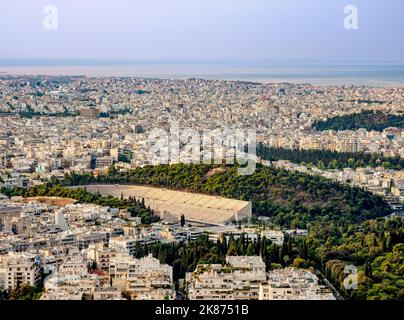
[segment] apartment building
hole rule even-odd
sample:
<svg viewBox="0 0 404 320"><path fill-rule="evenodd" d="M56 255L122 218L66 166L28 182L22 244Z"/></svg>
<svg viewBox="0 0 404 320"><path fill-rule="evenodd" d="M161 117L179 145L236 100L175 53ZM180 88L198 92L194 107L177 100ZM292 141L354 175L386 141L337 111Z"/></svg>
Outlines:
<svg viewBox="0 0 404 320"><path fill-rule="evenodd" d="M44 280L45 294L40 298L44 300L57 300L61 299L68 300L80 300L84 297L92 297L96 287L101 284L102 280L97 274L90 274L88 271L89 260L84 256L79 254L72 256L68 256L59 267L59 268Z"/></svg>
<svg viewBox="0 0 404 320"><path fill-rule="evenodd" d="M40 284L41 280L41 261L39 256L33 254L25 253L19 253L9 252L4 259L6 260L3 264L3 280L4 278L4 268L6 271L5 288L15 288L20 285L27 284L31 286L35 286Z"/></svg>
<svg viewBox="0 0 404 320"><path fill-rule="evenodd" d="M265 264L260 256L230 256L226 258L226 265L214 264L198 265L195 271L186 275L188 299L192 300L257 300L258 298L260 283L266 280Z"/></svg>
<svg viewBox="0 0 404 320"><path fill-rule="evenodd" d="M395 196L399 198L399 201L404 202L404 185L399 185L391 188L391 193Z"/></svg>
<svg viewBox="0 0 404 320"><path fill-rule="evenodd" d="M4 254L0 254L0 291L6 289L7 283L6 284L7 278L7 256Z"/></svg>
<svg viewBox="0 0 404 320"><path fill-rule="evenodd" d="M110 281L113 287L120 288L123 292L127 292L133 300L144 300L152 299L154 300L175 299L175 293L173 283L173 272L171 266L164 264L160 264L159 260L154 258L150 255L140 259L134 259L127 253L117 253L110 261L110 268L109 272L110 276Z"/></svg>
<svg viewBox="0 0 404 320"><path fill-rule="evenodd" d="M273 270L268 273L268 281L262 282L259 288L259 300L335 300L335 298L331 291L324 286L319 284L319 280L316 275L307 270L291 268Z"/></svg>
<svg viewBox="0 0 404 320"><path fill-rule="evenodd" d="M173 282L173 270L171 266L164 264L160 264L159 260L149 255L149 256L136 260L134 264L129 265L127 281L127 290L133 299L142 300L146 299L161 300L167 299L171 300L175 299L175 294Z"/></svg>
<svg viewBox="0 0 404 320"><path fill-rule="evenodd" d="M99 232L93 231L95 232L90 232L79 234L76 238L77 244L80 250L83 249L88 248L89 245L93 243L97 243L102 242L107 243L108 239L108 236L106 232Z"/></svg>
<svg viewBox="0 0 404 320"><path fill-rule="evenodd" d="M99 244L94 244L90 245L87 251L88 255L88 258L95 262L98 269L100 269L104 271L109 271L109 266L111 257L115 256L115 251L110 248L105 247L104 243L97 243Z"/></svg>
<svg viewBox="0 0 404 320"><path fill-rule="evenodd" d="M120 237L111 238L109 242L109 247L113 250L120 252L126 252L131 255L134 256L136 249L136 245L140 238L136 237L130 237L118 236Z"/></svg>
<svg viewBox="0 0 404 320"><path fill-rule="evenodd" d="M94 292L93 299L96 300L118 300L122 299L121 295L122 295L120 288L112 287L97 287Z"/></svg>

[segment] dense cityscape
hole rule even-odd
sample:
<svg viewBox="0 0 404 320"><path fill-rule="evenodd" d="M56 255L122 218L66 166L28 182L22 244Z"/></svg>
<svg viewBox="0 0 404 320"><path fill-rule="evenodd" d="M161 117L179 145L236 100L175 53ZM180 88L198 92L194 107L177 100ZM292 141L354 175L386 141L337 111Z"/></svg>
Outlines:
<svg viewBox="0 0 404 320"><path fill-rule="evenodd" d="M24 76L0 75L0 299L84 300L286 300L404 299L403 266L404 244L404 88L355 86L320 86L301 84L192 79L170 80L114 77ZM203 131L223 128L254 129L258 143L256 171L250 176L237 176L237 163L191 164L185 151L190 133L198 137ZM188 130L181 139L179 156L166 163L149 159L150 133L157 127L169 132L173 120Z"/></svg>

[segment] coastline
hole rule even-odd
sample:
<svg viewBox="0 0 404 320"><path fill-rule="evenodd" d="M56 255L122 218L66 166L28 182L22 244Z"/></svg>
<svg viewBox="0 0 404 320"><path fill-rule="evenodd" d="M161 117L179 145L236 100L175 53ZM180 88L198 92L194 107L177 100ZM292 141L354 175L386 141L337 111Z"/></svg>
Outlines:
<svg viewBox="0 0 404 320"><path fill-rule="evenodd" d="M234 66L230 65L174 64L157 64L107 65L35 65L15 66L0 65L0 76L15 75L81 76L92 77L127 77L150 78L185 80L191 78L198 78L211 80L247 81L265 83L279 83L308 84L323 86L334 86L347 85L381 87L395 87L400 88L404 87L404 66L398 65L396 70L393 65L339 66L332 65L318 66L280 66L272 65L252 66L242 65Z"/></svg>

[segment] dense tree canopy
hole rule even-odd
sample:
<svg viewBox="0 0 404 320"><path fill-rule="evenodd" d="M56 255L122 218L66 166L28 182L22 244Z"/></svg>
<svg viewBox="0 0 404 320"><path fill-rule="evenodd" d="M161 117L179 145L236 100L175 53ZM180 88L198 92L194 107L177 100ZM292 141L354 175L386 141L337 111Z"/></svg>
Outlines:
<svg viewBox="0 0 404 320"><path fill-rule="evenodd" d="M303 227L309 229L308 237L286 237L281 247L264 238L252 241L243 235L237 240L232 237L227 241L224 237L219 242L212 242L205 234L195 242L166 244L158 243L148 245L137 244L136 253L138 257L151 253L162 262L173 266L175 279L183 278L188 271L193 271L198 263L224 263L226 255L262 255L268 269L290 266L302 268L313 268L322 271L345 297L352 299L404 299L404 249L404 223L402 218L386 219L382 217L391 213L391 209L385 201L380 197L358 188L354 188L319 177L266 167L258 165L256 172L249 176L238 176L236 166L190 165L180 164L172 165L148 166L129 171L121 172L112 166L106 176L95 177L90 174L68 174L60 182L56 179L52 179L42 186L38 186L26 190L17 188L0 190L7 195L40 196L44 195L68 197L83 202L88 202L128 209L135 215L140 215L145 222L154 221L153 211L144 207L143 203L132 198L127 200L91 194L83 189L70 189L62 186L96 183L138 184L212 194L238 199L252 201L254 214L268 216L272 223L284 227ZM347 290L343 285L345 277L344 268L348 265L354 265L358 270L358 290Z"/></svg>
<svg viewBox="0 0 404 320"><path fill-rule="evenodd" d="M369 220L360 225L349 225L338 228L334 225L329 226L319 225L311 230L307 240L312 260L324 263L327 278L334 282L345 296L352 299L368 299L372 300L389 299L404 299L404 219L397 218L390 220ZM346 290L343 282L348 274L344 274L344 268L348 265L352 265L358 268L357 272L358 288L354 290Z"/></svg>
<svg viewBox="0 0 404 320"><path fill-rule="evenodd" d="M373 130L378 131L382 131L387 128L391 127L404 128L404 115L400 115L388 114L380 111L364 110L363 112L334 117L323 121L318 121L314 122L313 127L319 131L332 130L338 131L347 130L355 130L361 128L363 128L369 131Z"/></svg>
<svg viewBox="0 0 404 320"><path fill-rule="evenodd" d="M398 157L385 157L381 155L360 152L356 153L346 152L339 152L327 150L314 150L292 149L279 148L269 147L261 143L257 145L257 156L265 160L273 161L284 160L288 160L293 163L300 164L305 164L311 166L315 166L322 170L327 169L335 169L369 167L375 167L382 166L391 169L400 170L404 169L404 158Z"/></svg>
<svg viewBox="0 0 404 320"><path fill-rule="evenodd" d="M307 227L310 222L317 221L348 223L360 222L365 220L390 214L391 210L387 203L380 197L358 188L354 188L317 176L266 167L258 165L256 171L253 175L245 176L238 175L236 166L223 166L221 170L211 175L213 166L205 165L191 165L179 164L175 165L148 166L124 172L118 172L110 170L110 174L92 180L96 183L123 183L145 185L217 195L230 198L252 201L254 215L270 216L274 224L287 227ZM84 176L82 182L76 174L73 178L66 179L62 183L89 183L90 177Z"/></svg>
<svg viewBox="0 0 404 320"><path fill-rule="evenodd" d="M25 284L15 288L15 289L0 291L0 300L38 300L41 296L44 290L43 287L33 287Z"/></svg>

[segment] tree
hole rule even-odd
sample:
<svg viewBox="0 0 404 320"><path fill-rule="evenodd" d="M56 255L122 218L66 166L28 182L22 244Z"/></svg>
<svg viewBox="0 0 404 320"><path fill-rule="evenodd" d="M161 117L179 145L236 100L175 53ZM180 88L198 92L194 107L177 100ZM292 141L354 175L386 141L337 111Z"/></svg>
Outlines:
<svg viewBox="0 0 404 320"><path fill-rule="evenodd" d="M306 240L305 238L302 242L300 249L300 255L303 259L307 259L308 257L308 252Z"/></svg>
<svg viewBox="0 0 404 320"><path fill-rule="evenodd" d="M123 296L121 297L127 300L132 300L132 298L129 292L125 291L123 291L121 295Z"/></svg>
<svg viewBox="0 0 404 320"><path fill-rule="evenodd" d="M23 285L19 285L15 288L4 292L3 293L2 295L4 300L38 300L41 296L43 292L43 287L33 287L27 284L21 284Z"/></svg>
<svg viewBox="0 0 404 320"><path fill-rule="evenodd" d="M97 268L97 264L94 260L91 264L90 269L92 270L96 270Z"/></svg>
<svg viewBox="0 0 404 320"><path fill-rule="evenodd" d="M364 272L367 277L372 278L373 272L371 262L368 260L365 265L365 267Z"/></svg>
<svg viewBox="0 0 404 320"><path fill-rule="evenodd" d="M181 217L180 221L181 227L184 227L186 223L185 217L186 216L182 214Z"/></svg>
<svg viewBox="0 0 404 320"><path fill-rule="evenodd" d="M238 254L237 249L237 245L235 240L234 239L233 235L231 235L229 241L227 253L227 256L237 256Z"/></svg>
<svg viewBox="0 0 404 320"><path fill-rule="evenodd" d="M115 176L118 172L118 171L115 166L116 165L112 165L108 167L107 175L110 176Z"/></svg>
<svg viewBox="0 0 404 320"><path fill-rule="evenodd" d="M390 162L386 161L382 163L381 166L382 167L387 170L390 170L392 166Z"/></svg>
<svg viewBox="0 0 404 320"><path fill-rule="evenodd" d="M348 165L350 168L354 168L355 166L355 159L353 158L349 158L348 161Z"/></svg>
<svg viewBox="0 0 404 320"><path fill-rule="evenodd" d="M306 267L306 263L305 259L299 258L301 257L296 257L293 261L292 265L291 266L295 268L304 268Z"/></svg>
<svg viewBox="0 0 404 320"><path fill-rule="evenodd" d="M254 243L250 242L249 243L246 250L246 255L249 256L253 256L257 253L255 253L255 249L253 244Z"/></svg>
<svg viewBox="0 0 404 320"><path fill-rule="evenodd" d="M325 169L325 165L323 161L321 160L320 159L317 163L317 168L321 169L319 170L324 170Z"/></svg>
<svg viewBox="0 0 404 320"><path fill-rule="evenodd" d="M383 237L382 244L382 250L383 252L387 252L388 250L387 244L387 240L386 237Z"/></svg>
<svg viewBox="0 0 404 320"><path fill-rule="evenodd" d="M287 249L287 245L286 241L284 241L282 246L279 252L279 261L282 263L284 263L284 257L287 256L288 251Z"/></svg>

